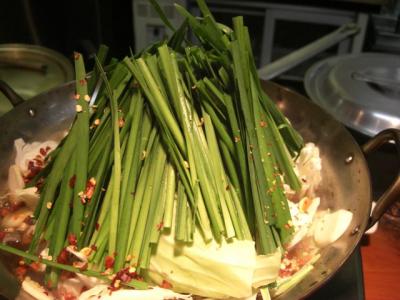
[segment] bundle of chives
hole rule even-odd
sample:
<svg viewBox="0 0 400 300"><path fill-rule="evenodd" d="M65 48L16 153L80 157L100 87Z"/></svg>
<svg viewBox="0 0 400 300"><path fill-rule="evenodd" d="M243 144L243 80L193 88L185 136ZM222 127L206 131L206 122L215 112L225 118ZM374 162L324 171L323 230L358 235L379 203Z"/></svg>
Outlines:
<svg viewBox="0 0 400 300"><path fill-rule="evenodd" d="M52 155L50 163L40 175L46 179L35 215L37 219L36 228L27 259L34 259L43 236L48 242L49 252L54 258L46 275L55 287L58 277L57 269L72 270L71 267L56 263L59 254L71 241L66 237L72 235L77 241L77 249L93 246L98 249L90 256L89 272L108 271L116 272L129 265L134 265L142 275L148 267L151 255L162 232L174 229L176 241L192 243L195 230L200 230L205 241L228 239L249 239L256 236L262 253L270 253L289 240L291 233L289 208L282 187L285 182L295 189L300 189L300 183L292 167L292 158L302 146L301 138L261 89L251 52L248 32L241 18L234 18L234 31L217 24L203 0L197 0L204 18L198 20L183 8L176 8L187 19L167 43L156 43L135 57L125 58L122 62L112 59L109 67L102 66L107 60L107 48L101 46L92 77L87 81L82 57L76 53L76 84L77 116L68 135ZM184 34L190 26L202 45L184 47L185 39ZM89 96L96 88L99 92L91 111L88 104ZM2 250L11 250L2 246Z"/></svg>

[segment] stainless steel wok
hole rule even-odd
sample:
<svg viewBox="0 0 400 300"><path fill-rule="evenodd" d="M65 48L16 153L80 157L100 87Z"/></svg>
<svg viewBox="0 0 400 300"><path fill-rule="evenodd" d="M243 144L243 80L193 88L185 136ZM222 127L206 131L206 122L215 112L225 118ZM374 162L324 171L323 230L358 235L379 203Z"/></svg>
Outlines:
<svg viewBox="0 0 400 300"><path fill-rule="evenodd" d="M367 144L360 148L346 129L338 122L316 105L304 97L278 85L268 82L262 82L265 90L287 116L303 136L306 142L314 142L320 149L322 160L322 183L320 187L321 203L322 209L329 208L333 210L344 209L351 211L354 215L350 226L342 237L336 242L321 250L321 257L317 262L314 269L302 282L286 293L277 297L277 299L302 299L317 289L333 275L342 265L353 251L367 228L373 225L390 205L400 197L400 175L382 196L371 215L371 208L372 196L370 175L364 155L393 139L400 155L400 131L389 129L382 132L370 140ZM70 83L61 87L36 97L20 105L0 118L0 192L4 190L9 166L14 160L13 144L14 140L23 137L27 142L47 140L51 138L59 139L72 122L75 112L75 104L72 97L74 90L74 83ZM0 284L0 293L12 298L18 291L17 283L12 293L9 284ZM0 281L5 278L0 271ZM14 280L8 278L10 283Z"/></svg>

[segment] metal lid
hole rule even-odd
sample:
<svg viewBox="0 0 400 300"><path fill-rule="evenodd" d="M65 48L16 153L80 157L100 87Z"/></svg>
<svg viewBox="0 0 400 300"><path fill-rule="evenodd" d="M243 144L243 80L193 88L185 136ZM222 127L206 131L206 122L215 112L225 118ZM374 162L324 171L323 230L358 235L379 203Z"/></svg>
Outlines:
<svg viewBox="0 0 400 300"><path fill-rule="evenodd" d="M36 95L49 90L65 82L73 80L73 68L71 62L61 54L50 49L35 45L15 44L2 44L0 47L0 79L4 81L24 99L29 99ZM13 107L0 91L0 116L9 110Z"/></svg>
<svg viewBox="0 0 400 300"><path fill-rule="evenodd" d="M362 53L357 54L331 57L315 64L307 71L305 78L305 88L310 98L337 119L349 127L367 135L372 136L386 128L400 128L400 56L376 53Z"/></svg>

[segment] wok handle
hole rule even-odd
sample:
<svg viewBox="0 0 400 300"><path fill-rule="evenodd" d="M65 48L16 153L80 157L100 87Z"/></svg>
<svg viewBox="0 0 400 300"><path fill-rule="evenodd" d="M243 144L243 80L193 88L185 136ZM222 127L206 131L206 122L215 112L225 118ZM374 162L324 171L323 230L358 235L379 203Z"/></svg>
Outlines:
<svg viewBox="0 0 400 300"><path fill-rule="evenodd" d="M400 200L400 170L396 178L392 184L388 188L380 197L376 203L375 207L372 211L368 224L367 229L371 228L382 216L385 212L396 200ZM379 148L383 145L391 142L392 140L394 143L400 160L400 130L396 129L387 129L382 131L362 146L362 149L365 154L367 154Z"/></svg>
<svg viewBox="0 0 400 300"><path fill-rule="evenodd" d="M13 106L14 107L15 107L24 102L24 99L17 94L7 83L2 80L0 80L0 91L6 96Z"/></svg>

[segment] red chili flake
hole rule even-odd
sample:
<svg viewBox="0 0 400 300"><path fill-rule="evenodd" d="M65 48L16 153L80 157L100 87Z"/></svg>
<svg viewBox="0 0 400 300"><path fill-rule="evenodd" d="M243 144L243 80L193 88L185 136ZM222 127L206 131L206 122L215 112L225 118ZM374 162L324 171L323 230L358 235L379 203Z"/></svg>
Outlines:
<svg viewBox="0 0 400 300"><path fill-rule="evenodd" d="M80 198L80 200L82 204L86 204L87 203L87 199L85 193L83 192L79 192L78 194Z"/></svg>
<svg viewBox="0 0 400 300"><path fill-rule="evenodd" d="M114 257L110 256L106 256L105 259L105 268L108 269L112 268L114 265L115 260Z"/></svg>
<svg viewBox="0 0 400 300"><path fill-rule="evenodd" d="M28 266L30 266L32 270L36 272L40 271L41 267L41 264L38 262L33 262Z"/></svg>
<svg viewBox="0 0 400 300"><path fill-rule="evenodd" d="M13 212L14 212L20 209L21 208L26 207L26 203L24 202L19 202L15 203L12 203L9 208L10 208L10 211Z"/></svg>
<svg viewBox="0 0 400 300"><path fill-rule="evenodd" d="M125 120L123 118L119 118L118 123L120 128L122 128L125 124Z"/></svg>
<svg viewBox="0 0 400 300"><path fill-rule="evenodd" d="M262 127L262 128L267 126L267 123L264 121L260 121L260 127Z"/></svg>
<svg viewBox="0 0 400 300"><path fill-rule="evenodd" d="M76 52L74 52L74 59L77 60L80 58L80 53Z"/></svg>
<svg viewBox="0 0 400 300"><path fill-rule="evenodd" d="M15 273L18 279L22 281L23 281L26 275L27 271L27 267L25 266L19 266L15 269Z"/></svg>
<svg viewBox="0 0 400 300"><path fill-rule="evenodd" d="M39 159L35 158L34 161L38 167L43 167L44 163L42 159Z"/></svg>
<svg viewBox="0 0 400 300"><path fill-rule="evenodd" d="M161 231L163 229L164 225L162 221L160 223L156 225L158 231Z"/></svg>
<svg viewBox="0 0 400 300"><path fill-rule="evenodd" d="M70 188L74 188L76 181L76 175L73 175L69 180L69 186Z"/></svg>
<svg viewBox="0 0 400 300"><path fill-rule="evenodd" d="M96 186L96 182L95 178L90 178L86 184L86 188L84 194L85 200L86 198L89 203L94 193L94 191Z"/></svg>
<svg viewBox="0 0 400 300"><path fill-rule="evenodd" d="M168 289L172 289L172 287L173 287L171 283L164 279L161 284L160 287L163 288Z"/></svg>
<svg viewBox="0 0 400 300"><path fill-rule="evenodd" d="M22 245L29 245L31 242L33 238L33 233L28 231L25 231L23 235L22 236L22 240L21 238Z"/></svg>
<svg viewBox="0 0 400 300"><path fill-rule="evenodd" d="M79 80L80 85L86 85L87 83L88 82L84 79L80 79L82 80Z"/></svg>
<svg viewBox="0 0 400 300"><path fill-rule="evenodd" d="M11 211L10 210L8 207L2 207L0 210L0 216L3 217L7 216Z"/></svg>
<svg viewBox="0 0 400 300"><path fill-rule="evenodd" d="M44 184L44 177L40 177L36 183L35 185L38 190L39 193L42 189Z"/></svg>
<svg viewBox="0 0 400 300"><path fill-rule="evenodd" d="M1 243L6 235L6 232L2 231L0 231L0 241Z"/></svg>
<svg viewBox="0 0 400 300"><path fill-rule="evenodd" d="M44 148L40 148L40 150L39 151L42 156L46 156L47 154L46 150Z"/></svg>
<svg viewBox="0 0 400 300"><path fill-rule="evenodd" d="M69 245L76 246L77 244L77 238L75 234L71 233L68 236L68 241Z"/></svg>
<svg viewBox="0 0 400 300"><path fill-rule="evenodd" d="M46 155L51 149L51 147L50 146L46 146L46 150L45 148L46 152Z"/></svg>
<svg viewBox="0 0 400 300"><path fill-rule="evenodd" d="M100 225L101 224L97 223L95 225L95 230L98 231L100 227Z"/></svg>
<svg viewBox="0 0 400 300"><path fill-rule="evenodd" d="M109 287L109 290L112 292L118 290L121 286L121 282L125 283L129 282L133 279L139 280L143 280L136 272L135 268L128 267L123 269L122 269L115 274Z"/></svg>
<svg viewBox="0 0 400 300"><path fill-rule="evenodd" d="M51 289L53 285L51 280L47 280L46 285L46 287L50 289L50 287ZM45 290L44 292L43 290L44 294L48 295L48 291Z"/></svg>
<svg viewBox="0 0 400 300"><path fill-rule="evenodd" d="M93 244L93 245L90 246L90 247L93 251L97 251L97 246Z"/></svg>
<svg viewBox="0 0 400 300"><path fill-rule="evenodd" d="M78 298L70 292L65 292L62 298L64 300L77 300Z"/></svg>
<svg viewBox="0 0 400 300"><path fill-rule="evenodd" d="M69 255L68 251L64 248L60 253L57 258L57 262L63 264L68 264Z"/></svg>
<svg viewBox="0 0 400 300"><path fill-rule="evenodd" d="M28 225L34 225L35 223L35 218L31 216L27 216L24 220L23 222Z"/></svg>
<svg viewBox="0 0 400 300"><path fill-rule="evenodd" d="M279 271L279 277L283 278L291 276L293 274L293 270L281 269Z"/></svg>
<svg viewBox="0 0 400 300"><path fill-rule="evenodd" d="M27 182L29 181L39 173L43 168L44 167L35 165L35 161L31 160L28 163L28 167L29 173L24 177L24 181Z"/></svg>
<svg viewBox="0 0 400 300"><path fill-rule="evenodd" d="M290 224L286 224L284 226L286 229L290 229L291 228Z"/></svg>
<svg viewBox="0 0 400 300"><path fill-rule="evenodd" d="M128 282L132 279L130 275L126 273L124 273L120 276L119 276L122 282Z"/></svg>

